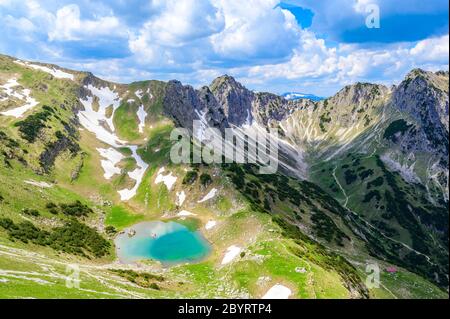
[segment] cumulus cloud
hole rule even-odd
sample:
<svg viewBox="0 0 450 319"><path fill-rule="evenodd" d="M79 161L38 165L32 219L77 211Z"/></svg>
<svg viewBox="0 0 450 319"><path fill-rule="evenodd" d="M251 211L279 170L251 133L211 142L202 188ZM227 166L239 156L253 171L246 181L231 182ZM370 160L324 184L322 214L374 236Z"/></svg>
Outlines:
<svg viewBox="0 0 450 319"><path fill-rule="evenodd" d="M221 31L224 26L224 18L223 13L208 0L167 0L161 5L161 1L155 1L155 7L159 9L159 14L154 17L145 24L140 36L145 38L146 41L161 45L178 47L184 45L188 42L207 37Z"/></svg>
<svg viewBox="0 0 450 319"><path fill-rule="evenodd" d="M412 68L420 67L428 69L448 69L449 44L449 35L423 40L414 44L402 43L383 48L375 49L360 48L356 45L342 44L335 48L328 48L323 40L318 38L311 32L303 32L301 46L296 50L293 58L284 63L252 67L247 69L244 73L248 82L253 83L252 79L263 79L275 82L282 79L295 80L300 83L304 80L319 79L327 84L335 83L335 90L343 85L360 81L393 82L401 80Z"/></svg>
<svg viewBox="0 0 450 319"><path fill-rule="evenodd" d="M81 20L79 7L75 4L69 4L56 11L56 15L52 29L48 32L49 40L52 41L56 40L65 41L69 41L80 40L87 36L91 37L94 36L108 36L112 34L120 34L120 22L116 17L110 16L100 17L94 20Z"/></svg>
<svg viewBox="0 0 450 319"><path fill-rule="evenodd" d="M298 43L299 27L294 17L291 13L276 6L279 0L251 0L243 2L220 0L168 0L162 4L158 1L153 1L153 8L159 13L150 18L130 41L130 48L144 63L172 65L182 62L190 64L196 64L200 63L207 65L223 65L231 61L252 64L271 59L280 60L289 57Z"/></svg>
<svg viewBox="0 0 450 319"><path fill-rule="evenodd" d="M421 41L414 46L408 53L418 61L423 62L434 62L443 64L448 63L449 51L449 34L441 37L436 38L432 38Z"/></svg>
<svg viewBox="0 0 450 319"><path fill-rule="evenodd" d="M223 10L225 16L226 26L224 30L211 38L212 45L214 50L219 56L230 59L269 59L273 58L277 59L289 56L298 43L299 27L294 17L289 11L276 7L279 1L275 0L263 0L265 1L252 0L241 2L222 0L216 1Z"/></svg>
<svg viewBox="0 0 450 319"><path fill-rule="evenodd" d="M110 80L125 82L152 78L164 80L177 79L195 85L204 85L223 73L234 75L252 89L276 92L299 90L324 95L332 94L343 85L356 81L389 82L400 80L413 66L431 69L448 68L448 30L440 31L438 22L420 23L408 29L395 28L395 33L389 27L389 18L415 17L439 20L441 12L448 12L448 4L442 0L428 2L416 0L339 0L331 1L303 0L282 0L290 6L279 5L279 0L253 0L241 1L219 0L141 0L81 1L76 4L71 0L48 1L26 0L20 1L0 0L0 25L4 31L0 41L0 52L20 57L57 63L67 67L91 71ZM367 27L363 29L368 4L380 4L382 17L382 29L370 39ZM295 11L282 9L298 5L314 12L312 26L305 28L299 26ZM362 36L363 41L354 41Z"/></svg>

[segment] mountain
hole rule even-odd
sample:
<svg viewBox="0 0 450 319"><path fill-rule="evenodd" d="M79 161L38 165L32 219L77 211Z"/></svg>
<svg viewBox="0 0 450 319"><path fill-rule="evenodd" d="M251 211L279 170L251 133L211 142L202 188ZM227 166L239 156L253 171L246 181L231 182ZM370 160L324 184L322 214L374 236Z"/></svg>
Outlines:
<svg viewBox="0 0 450 319"><path fill-rule="evenodd" d="M145 81L123 84L104 81L89 73L65 69L55 65L20 60L0 55L0 265L0 297L169 298L259 298L281 284L292 298L448 298L448 108L448 73L413 70L398 87L363 83L347 86L334 96L318 102L307 99L291 101L273 94L252 92L230 76L222 76L198 90L178 82ZM173 164L170 159L172 129L180 126L193 132L192 120L200 120L203 125L223 129L233 127L244 133L277 128L280 148L280 170L275 174L261 175L253 164ZM135 224L146 221L175 222L204 237L211 250L205 258L170 264L151 259L130 263L123 261L117 238L124 235L135 236ZM367 265L380 269L381 282L377 288L368 284ZM79 289L67 284L67 275L77 273ZM158 242L171 238L162 236Z"/></svg>
<svg viewBox="0 0 450 319"><path fill-rule="evenodd" d="M308 94L296 92L288 92L281 95L281 96L288 100L292 100L307 99L317 102L323 100L324 100L324 98L312 94Z"/></svg>

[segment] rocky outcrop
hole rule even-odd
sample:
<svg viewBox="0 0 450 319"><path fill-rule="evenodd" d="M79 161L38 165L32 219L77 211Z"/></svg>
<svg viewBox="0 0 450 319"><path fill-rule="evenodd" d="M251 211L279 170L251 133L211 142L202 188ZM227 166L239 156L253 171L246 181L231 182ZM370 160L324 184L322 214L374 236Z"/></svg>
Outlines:
<svg viewBox="0 0 450 319"><path fill-rule="evenodd" d="M224 113L227 118L229 123L239 126L251 122L252 112L252 102L254 98L254 93L245 88L244 86L239 83L232 77L225 75L214 80L210 86L210 88L220 105L222 106Z"/></svg>
<svg viewBox="0 0 450 319"><path fill-rule="evenodd" d="M200 90L196 90L190 86L184 86L178 81L170 81L167 85L165 95L163 102L163 107L165 115L172 119L179 127L187 128L192 132L194 120L206 120L208 126L222 129L228 126L228 123L222 108L208 87L204 87Z"/></svg>
<svg viewBox="0 0 450 319"><path fill-rule="evenodd" d="M415 127L405 134L404 143L408 151L414 151L431 152L446 158L448 157L449 138L449 119L448 72L433 73L417 69L409 73L404 81L394 90L392 100L394 107L403 112L407 113L415 122ZM443 162L448 165L448 160Z"/></svg>

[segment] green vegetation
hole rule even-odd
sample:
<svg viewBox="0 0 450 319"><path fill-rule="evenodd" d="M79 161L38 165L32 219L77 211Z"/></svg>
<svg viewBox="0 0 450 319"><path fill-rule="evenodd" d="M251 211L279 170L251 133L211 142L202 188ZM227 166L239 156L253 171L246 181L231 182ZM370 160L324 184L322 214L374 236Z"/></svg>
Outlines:
<svg viewBox="0 0 450 319"><path fill-rule="evenodd" d="M35 217L40 216L40 215L39 211L38 211L34 209L26 209L22 210L22 212L23 214Z"/></svg>
<svg viewBox="0 0 450 319"><path fill-rule="evenodd" d="M393 142L397 141L395 137L398 133L403 134L407 131L413 126L408 124L405 120L401 119L393 122L387 127L382 138L392 140Z"/></svg>
<svg viewBox="0 0 450 319"><path fill-rule="evenodd" d="M119 136L129 141L133 141L139 138L138 123L137 112L138 108L137 104L124 101L115 111L113 121L116 128Z"/></svg>
<svg viewBox="0 0 450 319"><path fill-rule="evenodd" d="M189 185L194 184L198 177L198 173L195 171L188 171L184 177L182 183L185 185Z"/></svg>
<svg viewBox="0 0 450 319"><path fill-rule="evenodd" d="M83 204L78 200L71 204L61 204L60 207L62 213L68 216L72 216L77 217L87 216L88 214L93 212L91 208L90 208L86 205Z"/></svg>
<svg viewBox="0 0 450 319"><path fill-rule="evenodd" d="M155 275L147 273L142 273L131 270L110 269L110 271L115 273L133 283L139 286L144 288L148 288L156 290L160 290L159 285L155 282L164 282L164 277L159 275Z"/></svg>
<svg viewBox="0 0 450 319"><path fill-rule="evenodd" d="M345 287L355 289L363 296L368 297L368 292L366 287L362 282L355 268L344 258L334 253L326 251L325 247L314 241L304 234L295 226L284 219L274 215L273 221L279 225L283 231L283 235L294 240L298 247L291 247L293 253L300 257L305 257L326 269L332 269L338 272L344 281Z"/></svg>
<svg viewBox="0 0 450 319"><path fill-rule="evenodd" d="M113 206L106 216L106 221L105 221L107 225L112 226L120 230L138 222L143 220L145 216L130 213L128 210L121 206Z"/></svg>
<svg viewBox="0 0 450 319"><path fill-rule="evenodd" d="M324 213L319 211L317 212L313 212L311 219L314 224L313 229L318 237L325 239L328 242L332 242L333 240L340 246L344 246L343 241L345 239L350 240L350 238L337 227L333 220Z"/></svg>
<svg viewBox="0 0 450 319"><path fill-rule="evenodd" d="M212 184L213 181L210 175L206 173L202 173L200 177L200 182L203 187L206 188L211 184Z"/></svg>
<svg viewBox="0 0 450 319"><path fill-rule="evenodd" d="M48 120L54 113L54 110L48 106L44 106L43 111L33 114L29 116L24 120L15 123L15 126L19 127L19 130L21 134L21 137L31 143L35 141L39 134L41 129L45 127Z"/></svg>
<svg viewBox="0 0 450 319"><path fill-rule="evenodd" d="M357 180L358 177L353 170L346 170L344 173L344 178L347 185L349 185L353 183Z"/></svg>
<svg viewBox="0 0 450 319"><path fill-rule="evenodd" d="M19 240L25 243L31 242L31 243L43 246L49 246L54 249L68 253L78 255L89 258L90 254L96 257L101 257L109 254L110 243L99 235L95 230L73 219L67 222L64 226L55 228L50 232L38 228L28 221L26 221L16 224L9 218L0 218L0 226L6 230L12 240Z"/></svg>

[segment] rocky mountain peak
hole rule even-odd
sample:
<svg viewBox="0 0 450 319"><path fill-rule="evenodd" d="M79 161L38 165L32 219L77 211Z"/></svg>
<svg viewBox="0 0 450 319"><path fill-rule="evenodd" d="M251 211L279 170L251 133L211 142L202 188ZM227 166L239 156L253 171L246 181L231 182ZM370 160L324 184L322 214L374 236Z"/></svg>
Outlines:
<svg viewBox="0 0 450 319"><path fill-rule="evenodd" d="M252 112L252 102L255 94L246 88L232 77L227 75L224 75L214 80L210 86L211 90L219 103L223 108L225 114L228 119L229 123L240 126L246 123Z"/></svg>
<svg viewBox="0 0 450 319"><path fill-rule="evenodd" d="M389 88L383 85L368 83L357 82L359 83L346 86L333 97L331 99L332 101L342 105L358 104L363 104L373 100L381 98L389 93Z"/></svg>
<svg viewBox="0 0 450 319"><path fill-rule="evenodd" d="M448 72L439 72L437 73L424 71L419 69L415 69L408 74L406 78L395 90L393 94L393 103L396 108L409 114L423 130L427 138L428 144L433 148L445 149L443 154L448 154L449 112L449 98L448 93L449 81Z"/></svg>
<svg viewBox="0 0 450 319"><path fill-rule="evenodd" d="M163 103L164 107L164 111L166 115L174 120L176 124L192 131L193 123L194 120L205 120L210 127L225 128L228 124L222 108L209 88L205 86L199 90L195 90L193 87L188 85L184 86L181 82L173 80L173 81L168 82Z"/></svg>

